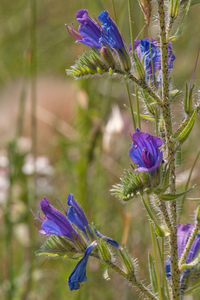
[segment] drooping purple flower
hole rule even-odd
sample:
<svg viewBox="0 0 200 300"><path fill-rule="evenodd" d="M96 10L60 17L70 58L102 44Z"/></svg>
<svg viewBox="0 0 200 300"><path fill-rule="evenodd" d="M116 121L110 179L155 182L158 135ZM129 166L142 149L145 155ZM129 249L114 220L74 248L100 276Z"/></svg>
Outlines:
<svg viewBox="0 0 200 300"><path fill-rule="evenodd" d="M153 79L153 73L154 72L156 79L156 80L160 85L161 81L161 54L159 46L157 41L153 39L145 38L146 39L136 40L134 42L134 48L137 53L140 60L143 61L146 74L146 80L149 80L150 77L152 81ZM173 68L173 62L175 58L175 57L172 51L172 43L169 43L168 50L168 63L169 73ZM132 46L130 45L128 50L132 51ZM153 66L153 72L152 71L152 64ZM151 50L150 48L151 45Z"/></svg>
<svg viewBox="0 0 200 300"><path fill-rule="evenodd" d="M76 202L73 196L73 194L70 194L68 195L67 204L70 206L68 210L67 211L67 216L69 221L74 224L81 230L86 234L87 234L85 228L85 227L90 231L88 224L88 222L83 210L80 205Z"/></svg>
<svg viewBox="0 0 200 300"><path fill-rule="evenodd" d="M65 236L74 241L74 234L77 238L81 239L80 238L78 234L72 226L68 219L66 218L64 214L63 214L52 206L50 204L47 198L45 197L44 196L44 200L41 201L40 204L42 212L43 212L47 219L44 219L41 226L42 230L40 232L44 234L48 235L52 234L60 236Z"/></svg>
<svg viewBox="0 0 200 300"><path fill-rule="evenodd" d="M157 169L162 161L163 155L162 150L158 148L161 147L163 143L163 142L159 137L155 136L152 135L148 133L142 132L137 128L131 138L132 138L132 146L130 150L129 151L129 155L134 163L138 166L137 170L142 172L147 171L153 171Z"/></svg>
<svg viewBox="0 0 200 300"><path fill-rule="evenodd" d="M94 228L96 235L100 238L101 238L113 246L117 249L121 246L116 242L116 241L109 237L103 235L95 228Z"/></svg>
<svg viewBox="0 0 200 300"><path fill-rule="evenodd" d="M66 26L69 33L72 36L78 41L75 42L79 42L84 44L90 47L95 47L99 49L101 48L101 44L99 42L101 35L100 25L89 17L88 12L88 10L84 9L78 11L76 17L77 21L82 24L78 27L78 32L76 32L73 28L73 23L71 28L67 24Z"/></svg>
<svg viewBox="0 0 200 300"><path fill-rule="evenodd" d="M117 26L113 20L109 17L108 11L103 11L99 14L98 19L102 24L101 37L99 40L102 44L102 42L107 44L113 48L121 51L122 52L123 52L122 49L126 50L125 49L121 34L120 34Z"/></svg>
<svg viewBox="0 0 200 300"><path fill-rule="evenodd" d="M97 242L95 241L89 245L86 250L85 253L84 257L81 259L74 269L69 278L68 281L69 286L70 290L76 290L80 288L80 283L87 281L86 272L86 267L88 260L89 257L92 251L95 247L97 244Z"/></svg>
<svg viewBox="0 0 200 300"><path fill-rule="evenodd" d="M178 259L180 259L186 246L192 232L195 226L194 224L178 224L177 227L177 234L178 254ZM187 257L185 263L190 263L195 257L199 251L200 249L200 234L197 234L193 242ZM184 289L185 288L185 284L187 277L187 275L191 272L193 268L187 268L186 270L185 268L181 274L180 281L180 289ZM171 259L169 255L165 263L165 269L166 275L169 280L171 280Z"/></svg>

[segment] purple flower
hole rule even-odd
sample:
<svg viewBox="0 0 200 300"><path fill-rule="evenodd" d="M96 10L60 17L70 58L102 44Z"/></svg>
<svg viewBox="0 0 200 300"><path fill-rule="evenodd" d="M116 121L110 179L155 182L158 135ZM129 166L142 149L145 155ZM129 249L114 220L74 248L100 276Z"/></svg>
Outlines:
<svg viewBox="0 0 200 300"><path fill-rule="evenodd" d="M194 224L178 224L177 227L177 234L178 254L178 259L180 259L186 246L190 236L195 226ZM190 263L195 257L199 251L200 249L200 234L197 234L193 242L187 257L185 263ZM180 288L184 290L185 287L187 276L191 271L192 273L192 268L187 268L181 273L180 284ZM169 255L168 257L165 264L165 269L166 275L169 280L171 280L171 259Z"/></svg>
<svg viewBox="0 0 200 300"><path fill-rule="evenodd" d="M76 17L77 21L82 24L78 27L78 32L76 32L73 28L73 23L71 28L66 24L67 29L70 35L75 38L78 42L82 43L90 47L95 47L99 49L101 48L101 44L99 42L101 35L100 25L94 21L89 17L88 13L89 12L85 9L78 11Z"/></svg>
<svg viewBox="0 0 200 300"><path fill-rule="evenodd" d="M102 21L101 39L100 37L99 41L107 44L113 48L122 52L123 52L122 49L126 50L125 49L124 44L122 38L120 34L117 26L114 21L110 18L108 13L107 11L103 11L99 14L98 19L101 23Z"/></svg>
<svg viewBox="0 0 200 300"><path fill-rule="evenodd" d="M43 198L45 199L40 202L41 209L44 214L46 217L46 219L42 220L41 219L42 223L41 227L42 229L40 232L47 235L53 234L59 236L65 236L74 241L74 234L77 238L81 239L80 238L78 234L72 226L68 219L66 218L64 214L63 214L52 206L49 203L48 199L45 197Z"/></svg>
<svg viewBox="0 0 200 300"><path fill-rule="evenodd" d="M134 47L137 52L139 59L144 62L144 67L146 74L146 80L149 80L150 76L152 81L153 80L152 75L153 74L152 69L152 63L153 61L153 69L155 76L156 74L156 79L158 83L161 83L161 54L160 49L156 40L152 39L151 38L149 43L149 38L144 38L146 39L136 40L134 42ZM168 50L168 67L170 72L173 68L173 62L175 58L175 57L172 51L172 43L169 43ZM132 48L130 44L129 49L132 52ZM152 61L151 59L151 54L152 56ZM151 51L150 48L150 44L151 46Z"/></svg>
<svg viewBox="0 0 200 300"><path fill-rule="evenodd" d="M90 231L88 224L88 222L83 210L79 204L77 203L73 197L73 194L70 194L68 195L67 204L70 206L68 210L67 211L67 216L69 221L74 224L87 235L85 228L85 227Z"/></svg>
<svg viewBox="0 0 200 300"><path fill-rule="evenodd" d="M70 290L76 290L80 288L80 283L87 281L86 272L86 267L88 259L92 251L95 247L97 244L97 242L95 241L89 245L86 250L85 253L84 257L81 259L74 269L69 278L68 281L69 286Z"/></svg>
<svg viewBox="0 0 200 300"><path fill-rule="evenodd" d="M163 155L162 150L158 149L158 148L162 146L163 142L161 139L148 133L140 132L141 131L137 128L132 136L132 141L133 141L131 149L129 151L129 155L134 163L138 166L137 170L140 171L153 171L157 169L162 161Z"/></svg>

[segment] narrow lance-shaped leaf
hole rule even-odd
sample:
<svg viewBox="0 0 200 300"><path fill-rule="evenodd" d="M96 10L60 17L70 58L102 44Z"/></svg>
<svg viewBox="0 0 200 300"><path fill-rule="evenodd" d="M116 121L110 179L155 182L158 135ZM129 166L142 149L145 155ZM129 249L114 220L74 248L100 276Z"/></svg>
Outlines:
<svg viewBox="0 0 200 300"><path fill-rule="evenodd" d="M173 194L167 193L169 194L163 194L159 195L159 198L164 201L171 201L175 200L184 195L190 191L195 187L193 185L193 187L181 193L177 194Z"/></svg>
<svg viewBox="0 0 200 300"><path fill-rule="evenodd" d="M149 267L150 279L152 287L152 289L155 294L158 293L158 286L156 274L153 260L151 255L149 251L148 256L148 263Z"/></svg>
<svg viewBox="0 0 200 300"><path fill-rule="evenodd" d="M189 11L191 4L192 0L189 0L184 11L184 14L180 24L174 36L171 37L170 40L173 41L177 39L182 33L182 31L184 26L185 20Z"/></svg>
<svg viewBox="0 0 200 300"><path fill-rule="evenodd" d="M181 132L180 132L178 136L177 137L175 133L175 135L171 137L171 141L180 141L182 143L187 139L194 125L195 120L197 112L197 110L195 109L191 117L186 125Z"/></svg>
<svg viewBox="0 0 200 300"><path fill-rule="evenodd" d="M169 234L163 230L163 228L161 228L161 227L158 223L149 206L146 202L144 198L142 196L142 200L145 207L150 218L154 223L156 232L159 236L164 237L167 235Z"/></svg>

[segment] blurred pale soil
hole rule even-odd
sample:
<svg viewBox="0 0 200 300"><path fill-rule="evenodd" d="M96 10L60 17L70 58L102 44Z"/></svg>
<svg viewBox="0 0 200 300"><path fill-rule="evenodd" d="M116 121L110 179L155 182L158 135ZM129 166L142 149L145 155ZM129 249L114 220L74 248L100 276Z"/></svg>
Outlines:
<svg viewBox="0 0 200 300"><path fill-rule="evenodd" d="M37 128L38 150L40 154L44 153L49 144L53 142L52 139L60 128L69 139L73 137L73 129L70 125L74 119L75 114L78 90L72 81L67 81L67 79L55 75L53 76L39 76L36 81L37 113ZM17 79L19 80L12 81L6 84L0 91L0 148L2 148L6 141L12 138L16 135L16 128L19 115L19 104L23 86L22 79ZM31 133L31 99L30 80L25 85L25 108L23 132L23 136L30 137Z"/></svg>

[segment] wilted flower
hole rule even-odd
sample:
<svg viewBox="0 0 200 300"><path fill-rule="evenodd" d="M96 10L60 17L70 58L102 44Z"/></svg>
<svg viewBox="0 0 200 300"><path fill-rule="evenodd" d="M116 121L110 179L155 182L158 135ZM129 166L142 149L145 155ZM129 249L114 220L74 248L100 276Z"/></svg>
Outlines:
<svg viewBox="0 0 200 300"><path fill-rule="evenodd" d="M80 288L80 283L81 283L87 280L86 273L86 267L88 259L92 251L95 247L97 245L97 241L95 239L101 238L112 245L118 249L118 244L112 239L102 235L98 231L98 234L93 234L83 210L73 197L73 195L69 193L67 202L70 207L67 210L63 208L67 216L63 214L51 205L46 197L40 203L41 209L45 216L43 219L40 216L35 218L41 222L42 222L41 227L35 224L39 228L41 233L45 235L53 235L67 237L71 242L74 246L75 251L80 242L85 250L83 258L79 262L74 269L70 276L68 281L70 290L75 290ZM91 239L93 241L91 244ZM80 253L80 247L79 250Z"/></svg>
<svg viewBox="0 0 200 300"><path fill-rule="evenodd" d="M138 166L137 170L142 172L147 171L153 171L157 169L162 161L163 155L162 150L158 149L158 148L162 146L163 142L159 137L151 135L152 134L142 132L137 128L131 138L132 138L133 143L131 148L129 151L129 155L134 163Z"/></svg>
<svg viewBox="0 0 200 300"><path fill-rule="evenodd" d="M78 11L76 17L77 21L82 24L78 27L78 32L76 32L73 28L73 23L71 28L66 24L67 29L70 35L75 38L78 42L82 43L90 47L95 47L99 49L101 48L101 43L100 45L99 40L101 36L100 25L94 21L89 17L87 9L83 9Z"/></svg>
<svg viewBox="0 0 200 300"><path fill-rule="evenodd" d="M157 41L153 39L145 38L146 39L136 40L134 42L134 48L140 60L143 61L144 67L146 74L146 80L149 80L150 77L152 82L153 79L153 73L154 72L156 79L156 80L160 85L161 81L161 54L159 46L158 48L158 43ZM168 67L170 72L173 68L173 62L175 58L175 57L172 51L172 43L169 43L168 50ZM132 46L130 44L129 48L131 52L132 50ZM152 64L153 66L153 72L152 71ZM151 45L151 50L150 48Z"/></svg>
<svg viewBox="0 0 200 300"><path fill-rule="evenodd" d="M186 246L192 232L195 226L194 224L178 224L177 227L177 234L178 254L178 259L180 259ZM197 234L193 242L185 262L187 264L191 262L195 257L199 251L200 249L200 234ZM185 268L181 274L180 283L180 288L183 289L185 285L185 282L189 273L191 272L193 268ZM171 280L171 260L169 255L168 257L165 264L165 269L166 275L169 280Z"/></svg>

